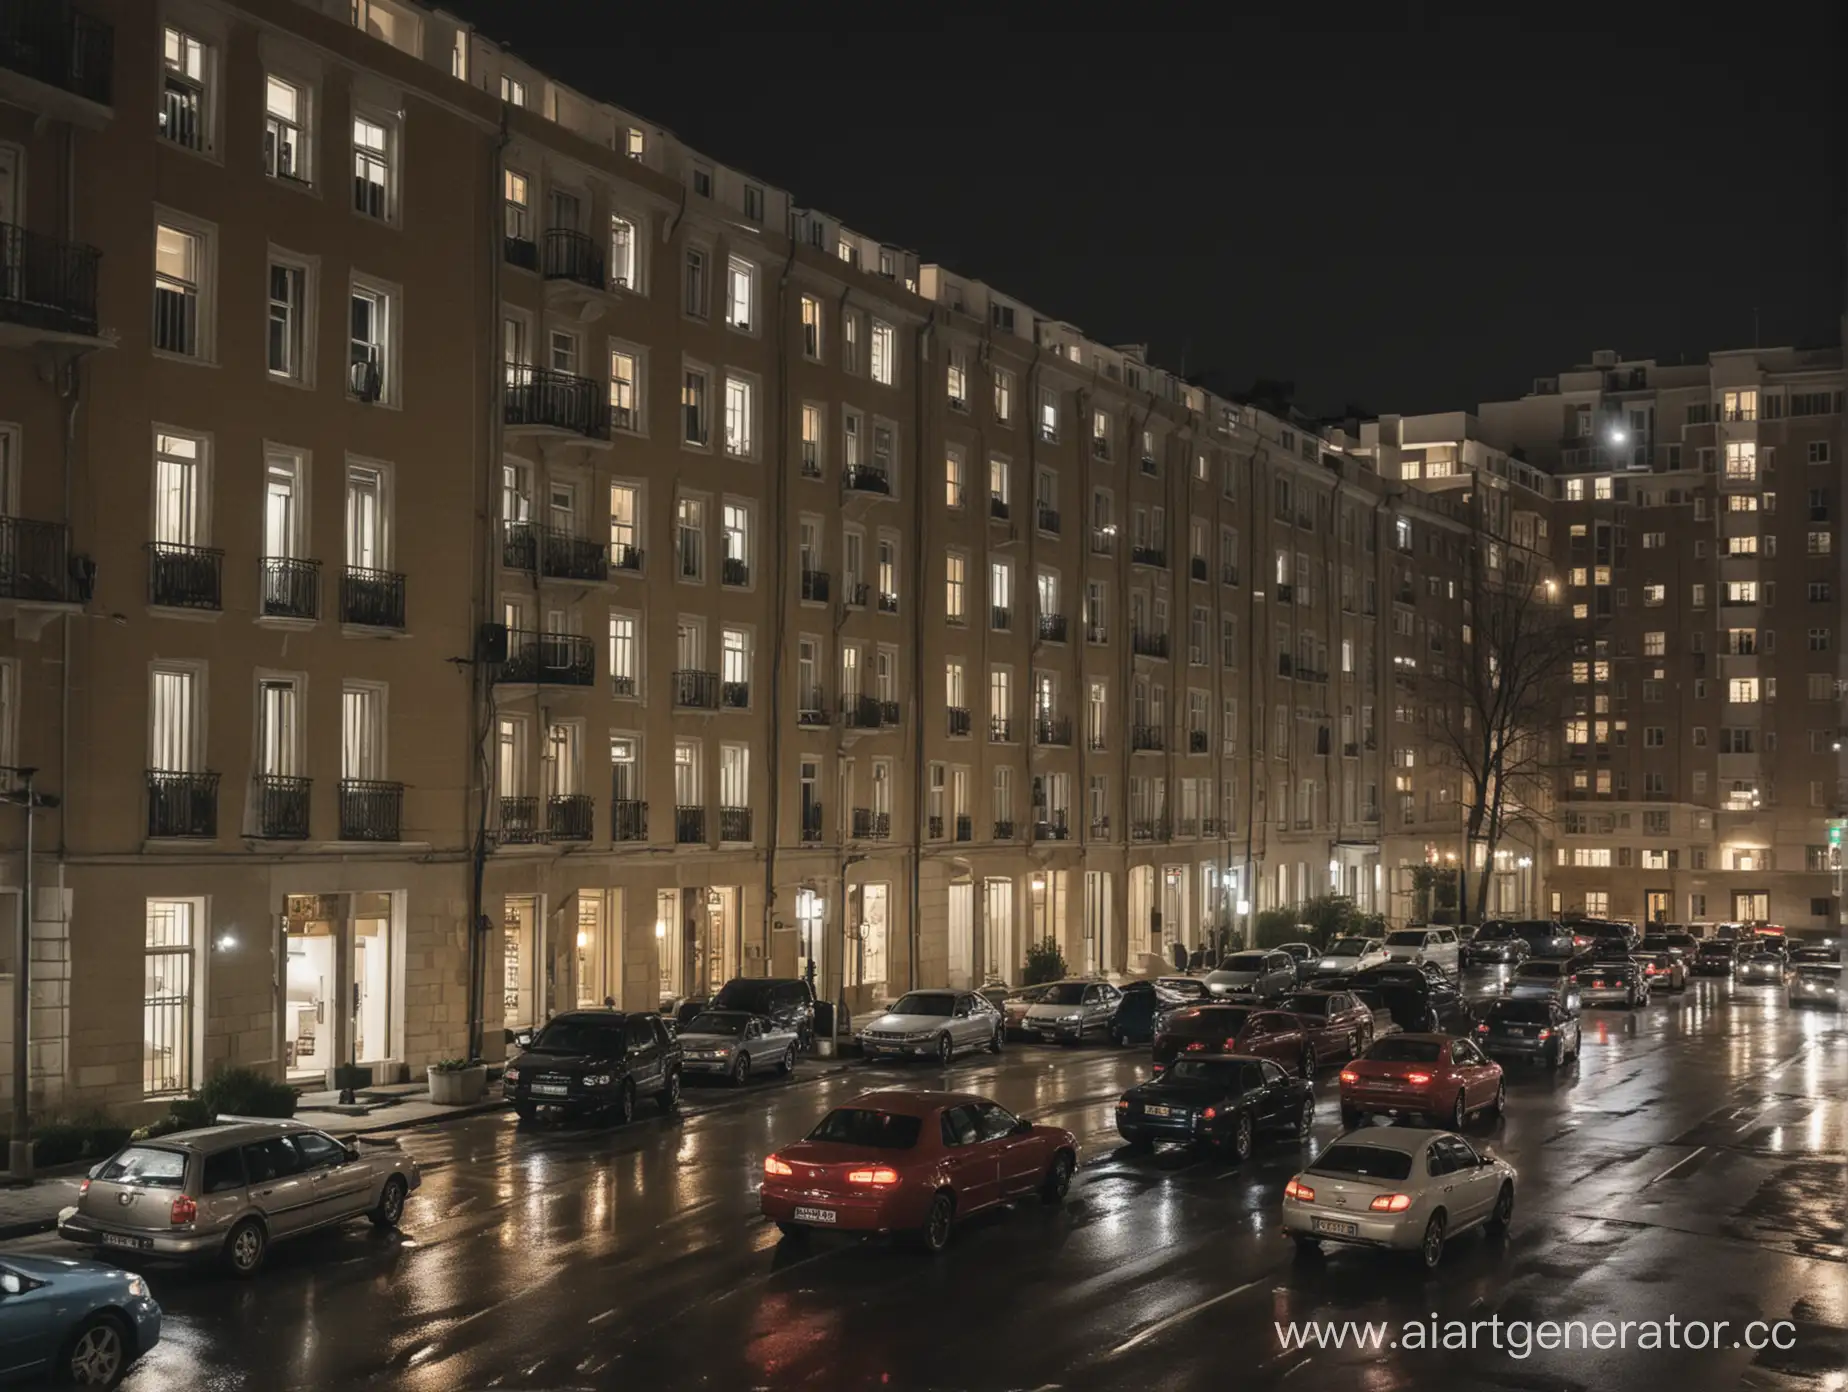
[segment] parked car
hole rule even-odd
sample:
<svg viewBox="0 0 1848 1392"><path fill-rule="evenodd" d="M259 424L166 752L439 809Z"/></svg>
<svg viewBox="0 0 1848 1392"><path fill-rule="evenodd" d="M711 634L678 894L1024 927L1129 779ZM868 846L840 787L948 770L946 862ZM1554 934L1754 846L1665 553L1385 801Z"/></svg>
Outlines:
<svg viewBox="0 0 1848 1392"><path fill-rule="evenodd" d="M1700 946L1699 939L1673 925L1666 925L1659 928L1654 928L1642 939L1641 948L1646 953L1669 953L1689 967Z"/></svg>
<svg viewBox="0 0 1848 1392"><path fill-rule="evenodd" d="M10 1253L0 1257L0 1382L115 1388L130 1366L159 1341L162 1313L143 1277L96 1262Z"/></svg>
<svg viewBox="0 0 1848 1392"><path fill-rule="evenodd" d="M1296 1016L1254 1004L1212 1004L1185 1007L1169 1015L1152 1046L1153 1067L1159 1074L1177 1057L1205 1054L1242 1054L1268 1058L1288 1070L1303 1071L1303 1065L1314 1061L1313 1051Z"/></svg>
<svg viewBox="0 0 1848 1392"><path fill-rule="evenodd" d="M1312 976L1333 975L1344 975L1389 961L1382 938L1372 937L1348 936L1335 939L1316 961L1311 972Z"/></svg>
<svg viewBox="0 0 1848 1392"><path fill-rule="evenodd" d="M1372 1038L1380 1038L1401 1031L1403 1027L1393 1018L1389 1005L1380 991L1366 987L1348 986L1343 984L1351 996L1370 1013Z"/></svg>
<svg viewBox="0 0 1848 1392"><path fill-rule="evenodd" d="M1468 942L1460 946L1459 959L1464 966L1515 966L1527 958L1531 951L1526 938L1517 932L1514 924L1504 921L1491 921L1484 924Z"/></svg>
<svg viewBox="0 0 1848 1392"><path fill-rule="evenodd" d="M1417 1116L1446 1121L1453 1130L1461 1130L1470 1115L1485 1110L1500 1117L1506 1100L1501 1066L1485 1056L1471 1040L1430 1033L1401 1034L1377 1042L1360 1057L1345 1065L1340 1074L1340 1100L1343 1124L1352 1131L1370 1115Z"/></svg>
<svg viewBox="0 0 1848 1392"><path fill-rule="evenodd" d="M1515 920L1508 925L1528 944L1530 958L1570 958L1589 944L1589 938L1582 939L1563 924L1550 920Z"/></svg>
<svg viewBox="0 0 1848 1392"><path fill-rule="evenodd" d="M1644 948L1635 953L1635 960L1641 963L1645 975L1649 981L1652 993L1657 990L1681 992L1687 988L1687 966L1685 961L1669 950L1652 952Z"/></svg>
<svg viewBox="0 0 1848 1392"><path fill-rule="evenodd" d="M1204 983L1197 977L1163 977L1153 981L1139 980L1129 982L1119 989L1120 999L1111 1025L1110 1040L1120 1047L1141 1043L1151 1043L1166 1015L1187 1004L1202 999L1205 994Z"/></svg>
<svg viewBox="0 0 1848 1392"><path fill-rule="evenodd" d="M1788 968L1785 955L1781 950L1758 947L1749 948L1740 958L1734 970L1734 980L1740 984L1784 983Z"/></svg>
<svg viewBox="0 0 1848 1392"><path fill-rule="evenodd" d="M1383 998L1393 1018L1403 1030L1416 1031L1449 1028L1464 1023L1468 1013L1454 984L1434 963L1428 972L1423 966L1400 962L1393 962L1355 974L1347 980L1350 987L1375 991Z"/></svg>
<svg viewBox="0 0 1848 1392"><path fill-rule="evenodd" d="M1691 974L1731 976L1739 958L1739 945L1735 939L1718 936L1701 941L1690 967Z"/></svg>
<svg viewBox="0 0 1848 1392"><path fill-rule="evenodd" d="M1649 979L1640 963L1628 955L1608 951L1573 973L1573 979L1579 990L1581 1003L1586 1006L1619 1002L1627 1008L1635 1008L1649 1003L1650 995Z"/></svg>
<svg viewBox="0 0 1848 1392"><path fill-rule="evenodd" d="M364 1216L383 1228L399 1223L408 1195L420 1186L419 1166L393 1142L346 1144L319 1130L296 1122L251 1119L180 1132L131 1144L91 1169L76 1203L58 1213L58 1236L78 1245L179 1261L222 1261L235 1276L251 1277L260 1269L272 1243Z"/></svg>
<svg viewBox="0 0 1848 1392"><path fill-rule="evenodd" d="M1157 1078L1127 1090L1116 1104L1117 1132L1134 1148L1146 1148L1160 1141L1189 1143L1217 1151L1236 1161L1248 1158L1259 1133L1283 1130L1307 1139L1314 1125L1315 1101L1311 1080L1290 1077L1273 1060L1233 1055L1182 1057Z"/></svg>
<svg viewBox="0 0 1848 1392"><path fill-rule="evenodd" d="M1007 990L1000 1003L1006 1037L1021 1037L1024 1033L1025 1021L1029 1008L1041 998L1049 988L1049 982Z"/></svg>
<svg viewBox="0 0 1848 1392"><path fill-rule="evenodd" d="M943 988L912 991L905 994L884 1013L874 1016L862 1029L857 1038L864 1057L929 1058L947 1066L956 1053L984 1047L998 1054L1003 1046L1005 1027L1003 1018L981 993Z"/></svg>
<svg viewBox="0 0 1848 1392"><path fill-rule="evenodd" d="M727 981L710 1003L711 1009L746 1012L765 1018L778 1027L796 1030L801 1052L811 1051L815 1039L817 1006L810 984L802 977L738 977ZM681 1022L684 1027L690 1017L683 1017Z"/></svg>
<svg viewBox="0 0 1848 1392"><path fill-rule="evenodd" d="M555 1016L538 1031L528 1049L516 1056L503 1072L503 1091L522 1121L532 1121L545 1112L576 1120L608 1118L624 1124L633 1119L639 1099L652 1096L664 1113L678 1105L683 1073L683 1050L674 1030L658 1015L610 1010L580 1010Z"/></svg>
<svg viewBox="0 0 1848 1392"><path fill-rule="evenodd" d="M1028 1036L1039 1041L1077 1044L1089 1037L1108 1039L1121 995L1115 986L1104 982L1071 979L1052 983L1041 997L1029 1007L1022 1027Z"/></svg>
<svg viewBox="0 0 1848 1392"><path fill-rule="evenodd" d="M1293 960L1299 982L1312 971L1322 955L1320 950L1308 942L1297 941L1280 944L1275 950L1288 954Z"/></svg>
<svg viewBox="0 0 1848 1392"><path fill-rule="evenodd" d="M736 1087L746 1083L755 1067L773 1067L786 1077L793 1071L800 1048L800 1037L796 1027L741 1011L712 1009L702 1012L679 1031L678 1041L682 1049L683 1069L688 1077L706 1076L723 1078Z"/></svg>
<svg viewBox="0 0 1848 1392"><path fill-rule="evenodd" d="M1249 995L1261 1000L1273 999L1294 988L1297 983L1296 960L1283 950L1260 950L1239 951L1224 958L1217 969L1207 974L1204 981L1212 996Z"/></svg>
<svg viewBox="0 0 1848 1392"><path fill-rule="evenodd" d="M801 1240L814 1230L907 1233L927 1251L940 1251L949 1243L954 1223L982 1210L1036 1193L1048 1204L1063 1203L1075 1167L1078 1142L1068 1129L1032 1124L987 1099L967 1094L918 1091L886 1091L865 1094L829 1112L804 1139L764 1158L759 1208L789 1238Z"/></svg>
<svg viewBox="0 0 1848 1392"><path fill-rule="evenodd" d="M1840 961L1804 961L1794 965L1787 984L1787 1003L1791 1008L1814 1005L1840 1009L1843 1003L1842 980L1843 969Z"/></svg>
<svg viewBox="0 0 1848 1392"><path fill-rule="evenodd" d="M1594 947L1599 939L1614 940L1622 945L1626 951L1640 944L1641 937L1634 924L1626 920L1581 918L1570 921L1568 925L1577 937L1588 938Z"/></svg>
<svg viewBox="0 0 1848 1392"><path fill-rule="evenodd" d="M1391 961L1416 964L1431 961L1452 975L1459 969L1459 946L1455 930L1451 928L1431 927L1397 930L1386 934L1385 948Z"/></svg>
<svg viewBox="0 0 1848 1392"><path fill-rule="evenodd" d="M1280 1002L1278 1008L1295 1016L1317 1061L1354 1057L1371 1044L1374 1032L1372 1011L1346 990L1307 990L1291 994ZM1314 1076L1312 1067L1307 1076Z"/></svg>
<svg viewBox="0 0 1848 1392"><path fill-rule="evenodd" d="M1566 1011L1575 1013L1582 1007L1582 995L1574 976L1575 966L1572 961L1553 959L1541 960L1531 959L1516 968L1504 989L1506 998L1518 1000L1536 999L1557 1001Z"/></svg>
<svg viewBox="0 0 1848 1392"><path fill-rule="evenodd" d="M1281 1226L1305 1249L1332 1241L1417 1253L1425 1270L1437 1268L1448 1239L1478 1225L1504 1233L1511 1222L1517 1176L1515 1170L1484 1147L1450 1132L1390 1128L1341 1137L1285 1185Z"/></svg>
<svg viewBox="0 0 1848 1392"><path fill-rule="evenodd" d="M1579 1019L1556 998L1536 999L1501 999L1491 1002L1475 1029L1475 1042L1484 1053L1498 1062L1507 1059L1542 1063L1555 1070L1569 1060L1577 1060L1583 1042Z"/></svg>

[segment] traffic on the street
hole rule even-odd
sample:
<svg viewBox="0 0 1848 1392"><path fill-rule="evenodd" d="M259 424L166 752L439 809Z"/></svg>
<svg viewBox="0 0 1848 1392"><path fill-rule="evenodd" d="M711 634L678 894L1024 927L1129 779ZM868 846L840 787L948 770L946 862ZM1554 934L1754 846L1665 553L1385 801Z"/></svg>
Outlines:
<svg viewBox="0 0 1848 1392"><path fill-rule="evenodd" d="M904 993L857 1024L857 1047L821 1058L815 1014L802 992L773 1008L768 986L654 1016L579 1010L546 1023L505 1070L506 1111L388 1135L345 1138L295 1123L239 1121L137 1142L95 1168L56 1232L0 1248L0 1338L12 1377L142 1389L721 1387L1113 1388L1330 1387L1841 1387L1848 1342L1842 1188L1848 1066L1837 943L1797 944L1744 927L1639 934L1625 925L1518 923L1251 953L1146 980ZM1636 1326L1619 1344L1543 1346L1535 1330L1571 1322ZM1641 1329L1673 1320L1679 1333L1651 1348Z"/></svg>

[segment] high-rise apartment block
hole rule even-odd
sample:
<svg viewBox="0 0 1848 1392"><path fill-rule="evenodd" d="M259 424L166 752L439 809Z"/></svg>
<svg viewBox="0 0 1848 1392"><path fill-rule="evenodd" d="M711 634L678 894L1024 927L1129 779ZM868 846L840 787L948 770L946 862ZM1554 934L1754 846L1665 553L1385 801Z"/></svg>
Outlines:
<svg viewBox="0 0 1848 1392"><path fill-rule="evenodd" d="M346 1064L389 1078L458 1052L500 1057L507 1032L581 1003L650 1008L742 974L814 974L820 995L861 1011L909 985L1018 980L1030 944L1052 939L1077 971L1134 975L1275 908L1333 892L1397 921L1419 909L1418 868L1482 861L1491 910L1786 917L1832 913L1822 821L1835 807L1835 481L1841 435L1840 357L1737 352L1693 368L1610 362L1477 414L1326 425L1223 398L981 283L857 232L630 114L570 90L439 11L395 0L0 0L0 615L5 921L22 903L31 815L32 1088L47 1107L127 1106L186 1090L229 1063L320 1086ZM1465 845L1467 786L1436 740L1429 677L1474 661L1469 563L1492 539L1497 584L1548 585L1581 630L1545 789L1523 793L1494 859ZM25 771L58 805L24 808Z"/></svg>

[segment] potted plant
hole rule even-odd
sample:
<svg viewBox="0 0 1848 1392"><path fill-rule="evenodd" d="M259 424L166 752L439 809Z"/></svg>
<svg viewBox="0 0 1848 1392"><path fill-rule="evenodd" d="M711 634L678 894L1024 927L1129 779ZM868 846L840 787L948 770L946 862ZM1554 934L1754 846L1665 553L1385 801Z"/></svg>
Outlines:
<svg viewBox="0 0 1848 1392"><path fill-rule="evenodd" d="M442 1059L428 1066L427 1075L431 1102L438 1105L468 1105L481 1101L486 1092L487 1070L485 1063L474 1062L458 1057Z"/></svg>

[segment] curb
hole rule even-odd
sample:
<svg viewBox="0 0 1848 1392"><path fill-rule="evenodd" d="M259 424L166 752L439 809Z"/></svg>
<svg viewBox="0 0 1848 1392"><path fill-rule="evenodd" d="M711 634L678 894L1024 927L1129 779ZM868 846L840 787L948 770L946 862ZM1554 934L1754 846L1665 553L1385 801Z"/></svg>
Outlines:
<svg viewBox="0 0 1848 1392"><path fill-rule="evenodd" d="M57 1222L55 1215L46 1219L26 1220L0 1225L0 1242L39 1235L56 1230Z"/></svg>

